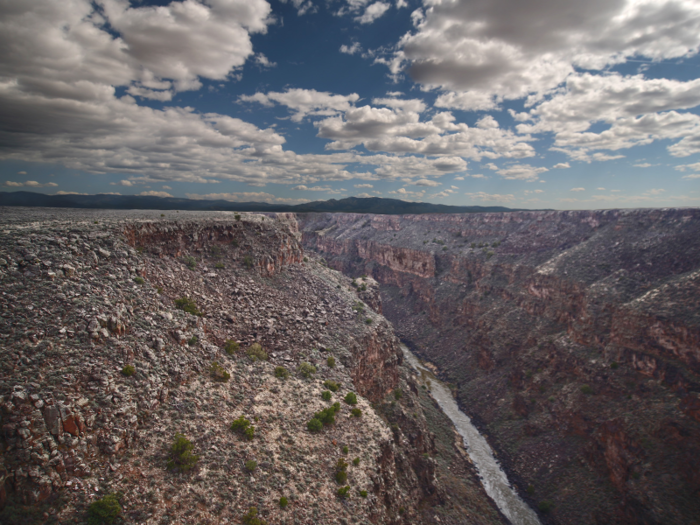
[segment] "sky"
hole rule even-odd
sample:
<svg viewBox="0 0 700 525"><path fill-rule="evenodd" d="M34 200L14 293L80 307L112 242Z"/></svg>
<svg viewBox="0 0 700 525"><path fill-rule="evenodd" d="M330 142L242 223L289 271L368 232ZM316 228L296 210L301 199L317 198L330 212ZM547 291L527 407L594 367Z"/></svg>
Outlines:
<svg viewBox="0 0 700 525"><path fill-rule="evenodd" d="M0 191L141 195L295 204L348 197L379 197L444 204L569 209L700 206L700 3L696 0L211 0L0 0Z"/></svg>

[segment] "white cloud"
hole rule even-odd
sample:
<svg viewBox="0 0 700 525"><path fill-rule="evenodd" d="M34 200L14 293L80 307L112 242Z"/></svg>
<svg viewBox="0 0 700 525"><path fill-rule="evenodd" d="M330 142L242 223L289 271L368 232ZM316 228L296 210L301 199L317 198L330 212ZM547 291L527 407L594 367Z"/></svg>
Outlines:
<svg viewBox="0 0 700 525"><path fill-rule="evenodd" d="M233 193L218 193L200 194L186 193L187 198L195 200L225 200L233 202L262 202L282 204L298 204L310 201L307 199L299 199L278 197L272 194L264 192L235 192Z"/></svg>
<svg viewBox="0 0 700 525"><path fill-rule="evenodd" d="M580 192L585 191L585 188L581 187L577 187L575 188L571 188L570 191L573 192Z"/></svg>
<svg viewBox="0 0 700 525"><path fill-rule="evenodd" d="M470 196L474 200L489 202L494 202L509 203L517 200L513 194L490 194L483 192L478 192L474 193L465 193L465 195Z"/></svg>
<svg viewBox="0 0 700 525"><path fill-rule="evenodd" d="M73 192L67 191L61 191L63 190L55 192L55 195L89 195L86 193Z"/></svg>
<svg viewBox="0 0 700 525"><path fill-rule="evenodd" d="M565 163L558 163L553 166L553 169L563 169L570 168L570 164L567 162L563 162Z"/></svg>
<svg viewBox="0 0 700 525"><path fill-rule="evenodd" d="M601 191L605 191L605 188L596 188L596 190Z"/></svg>
<svg viewBox="0 0 700 525"><path fill-rule="evenodd" d="M417 186L434 187L441 185L442 184L436 181L425 179L416 180L413 184Z"/></svg>
<svg viewBox="0 0 700 525"><path fill-rule="evenodd" d="M278 63L272 62L262 53L256 53L254 57L254 59L255 63L262 67L267 68L276 67Z"/></svg>
<svg viewBox="0 0 700 525"><path fill-rule="evenodd" d="M357 195L354 197L363 198L372 198L373 196L373 195L366 193L361 193Z"/></svg>
<svg viewBox="0 0 700 525"><path fill-rule="evenodd" d="M356 17L355 20L361 24L369 24L373 22L377 19L381 17L391 6L390 4L385 2L377 1L366 8L364 13L360 16Z"/></svg>
<svg viewBox="0 0 700 525"><path fill-rule="evenodd" d="M681 171L683 172L687 170L692 171L700 171L700 162L699 162L691 164L679 165L678 165L673 168L676 170Z"/></svg>
<svg viewBox="0 0 700 525"><path fill-rule="evenodd" d="M692 180L695 179L700 179L700 173L694 173L696 174L691 174L683 176L682 179Z"/></svg>
<svg viewBox="0 0 700 525"><path fill-rule="evenodd" d="M19 170L18 175L27 175L27 172L25 171L20 171Z"/></svg>
<svg viewBox="0 0 700 525"><path fill-rule="evenodd" d="M426 194L426 190L423 190L415 192L408 190L405 188L400 188L395 191L389 191L388 194L395 195L400 197L405 200L414 201L418 201L424 198Z"/></svg>
<svg viewBox="0 0 700 525"><path fill-rule="evenodd" d="M358 53L362 51L362 46L358 43L360 42L355 42L350 46L348 46L344 44L340 46L340 52L346 54L352 55L356 53Z"/></svg>
<svg viewBox="0 0 700 525"><path fill-rule="evenodd" d="M371 188L375 187L371 184L355 184L354 187L359 189L360 188Z"/></svg>
<svg viewBox="0 0 700 525"><path fill-rule="evenodd" d="M534 167L527 164L516 165L506 168L498 169L497 173L504 178L510 180L522 180L531 182L539 179L539 174L548 171L548 169L543 167Z"/></svg>
<svg viewBox="0 0 700 525"><path fill-rule="evenodd" d="M163 185L161 189L166 190L172 190L172 187L165 185Z"/></svg>
<svg viewBox="0 0 700 525"><path fill-rule="evenodd" d="M249 96L243 95L238 98L242 102L257 102L267 106L272 106L274 101L295 111L291 118L298 123L308 116L325 116L334 115L344 111L348 111L359 98L357 94L353 93L349 95L337 95L326 92L320 92L315 90L297 89L289 89L285 92L278 92L258 93Z"/></svg>
<svg viewBox="0 0 700 525"><path fill-rule="evenodd" d="M465 177L463 176L457 176L453 179L456 181L464 181L465 179Z"/></svg>
<svg viewBox="0 0 700 525"><path fill-rule="evenodd" d="M51 182L47 183L40 183L36 181L15 182L11 181L6 181L3 186L10 187L28 187L32 188L51 187L56 187L59 185Z"/></svg>
<svg viewBox="0 0 700 525"><path fill-rule="evenodd" d="M140 193L137 195L142 196L147 196L160 197L167 198L167 197L171 198L174 196L164 191L144 191Z"/></svg>
<svg viewBox="0 0 700 525"><path fill-rule="evenodd" d="M303 191L308 191L323 192L331 194L339 194L344 192L348 190L340 189L336 190L330 187L323 187L319 186L309 187L305 185L299 185L290 189L294 190Z"/></svg>
<svg viewBox="0 0 700 525"><path fill-rule="evenodd" d="M652 164L648 163L638 163L640 164L636 164L632 165L635 167L642 168L647 168L652 166Z"/></svg>

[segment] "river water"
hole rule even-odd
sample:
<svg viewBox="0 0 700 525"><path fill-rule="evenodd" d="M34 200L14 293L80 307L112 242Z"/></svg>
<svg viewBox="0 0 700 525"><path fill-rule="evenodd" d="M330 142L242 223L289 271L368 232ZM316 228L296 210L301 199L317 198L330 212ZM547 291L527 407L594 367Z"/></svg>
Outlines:
<svg viewBox="0 0 700 525"><path fill-rule="evenodd" d="M467 451L478 472L486 492L494 501L501 511L513 525L539 525L540 521L534 511L519 497L510 484L505 473L501 468L485 438L478 431L471 422L469 417L460 410L449 389L428 369L419 360L406 346L400 345L405 357L412 367L419 372L420 382L424 384L430 383L429 387L431 394L443 411L451 420L462 437Z"/></svg>

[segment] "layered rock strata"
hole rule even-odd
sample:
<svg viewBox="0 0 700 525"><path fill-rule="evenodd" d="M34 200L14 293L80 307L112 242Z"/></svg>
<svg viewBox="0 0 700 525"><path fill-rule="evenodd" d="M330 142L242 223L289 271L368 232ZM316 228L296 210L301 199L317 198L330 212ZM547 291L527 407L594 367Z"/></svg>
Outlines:
<svg viewBox="0 0 700 525"><path fill-rule="evenodd" d="M700 388L700 209L666 209L402 216L308 214L299 216L304 245L322 255L330 266L354 277L366 274L380 282L383 313L413 350L437 364L447 380L456 385L461 406L488 435L523 494L551 523L693 523L700 514L700 428L698 392Z"/></svg>

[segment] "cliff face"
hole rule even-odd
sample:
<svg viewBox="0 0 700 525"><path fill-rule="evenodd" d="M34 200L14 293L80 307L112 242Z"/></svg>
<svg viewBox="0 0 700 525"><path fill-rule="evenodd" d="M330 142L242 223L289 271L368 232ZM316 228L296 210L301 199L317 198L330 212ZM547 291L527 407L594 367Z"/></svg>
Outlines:
<svg viewBox="0 0 700 525"><path fill-rule="evenodd" d="M299 217L304 246L321 254L330 266L354 277L365 273L380 282L383 313L394 325L399 335L422 356L437 364L446 378L457 385L460 404L491 438L508 470L535 506L542 501L554 504L546 519L560 523L691 523L700 513L698 392L700 387L700 211L688 209L556 212L521 212L501 214L392 216L310 214Z"/></svg>
<svg viewBox="0 0 700 525"><path fill-rule="evenodd" d="M457 515L436 470L436 448L410 377L403 369L398 342L388 322L367 305L378 304L377 284L352 287L350 279L304 256L294 216L212 213L86 212L12 209L0 240L0 415L2 461L0 465L0 522L7 525L85 521L89 505L107 494L119 494L122 518L128 523L238 523L252 505L269 523L430 523L433 510ZM178 432L191 441L199 461L190 472L179 473L166 468ZM337 402L336 422L312 433L306 425L315 414ZM481 489L472 486L470 498L490 512L482 523L502 523ZM338 496L335 476L339 458L347 461L348 500ZM255 429L252 440L231 430L232 420L246 418ZM320 396L328 380L340 386L327 401ZM408 392L400 403L389 403L398 387ZM349 392L358 394L355 407L343 401ZM285 509L278 504L283 495L290 502ZM395 418L402 427L390 427Z"/></svg>

